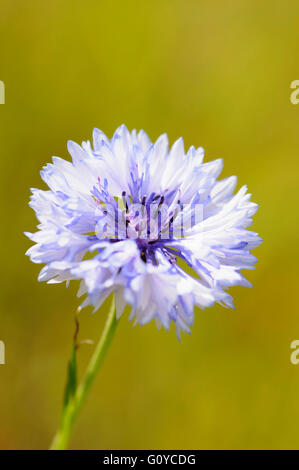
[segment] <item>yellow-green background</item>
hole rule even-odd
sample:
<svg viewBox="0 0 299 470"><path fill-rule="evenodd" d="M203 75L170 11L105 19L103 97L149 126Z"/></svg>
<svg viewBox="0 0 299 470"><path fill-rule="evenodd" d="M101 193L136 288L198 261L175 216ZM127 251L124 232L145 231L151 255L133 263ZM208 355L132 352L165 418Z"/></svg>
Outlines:
<svg viewBox="0 0 299 470"><path fill-rule="evenodd" d="M153 140L166 131L172 142L182 134L186 145L204 146L207 160L223 156L225 164L223 176L236 174L240 185L247 184L254 200L260 204L254 227L265 241L255 252L259 260L256 270L247 275L255 288L233 287L236 311L217 306L197 313L192 334L178 343L174 330L157 332L154 324L133 328L126 315L122 319L112 348L75 428L71 448L121 449L156 448L299 448L299 367L290 363L290 342L299 337L298 284L298 233L299 107L290 103L290 82L299 78L299 1L250 0L170 1L69 1L0 0L0 78L6 84L6 104L0 106L1 252L1 271L0 340L5 341L7 364L0 366L0 449L47 448L58 424L66 368L74 328L73 317L79 302L75 295L77 284L67 290L64 285L49 286L36 282L40 266L32 264L24 254L31 244L23 235L24 230L33 231L36 223L33 211L27 205L30 187L44 187L38 171L54 155L67 157L66 144L68 138L79 142L90 138L94 126L110 135L123 122L130 128L144 128ZM95 316L88 310L82 312L80 338L98 339L104 323L106 305ZM79 350L79 366L82 373L93 347L86 345Z"/></svg>

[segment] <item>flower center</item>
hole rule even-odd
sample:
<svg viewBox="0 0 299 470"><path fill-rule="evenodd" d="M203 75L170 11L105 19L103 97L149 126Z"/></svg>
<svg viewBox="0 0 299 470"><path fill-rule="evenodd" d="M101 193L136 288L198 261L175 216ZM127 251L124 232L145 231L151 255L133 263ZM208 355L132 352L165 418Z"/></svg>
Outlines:
<svg viewBox="0 0 299 470"><path fill-rule="evenodd" d="M155 256L157 249L160 249L167 257L172 264L176 262L177 251L167 247L167 242L174 239L174 229L173 224L182 208L180 200L175 201L175 194L166 192L163 194L152 193L149 197L143 196L134 201L133 197L125 191L122 192L121 198L114 198L109 195L107 182L102 186L99 181L99 185L93 188L92 194L97 204L97 217L96 236L100 239L108 239L111 243L129 239L135 240L140 251L140 257L145 262L151 261L154 264L158 264Z"/></svg>

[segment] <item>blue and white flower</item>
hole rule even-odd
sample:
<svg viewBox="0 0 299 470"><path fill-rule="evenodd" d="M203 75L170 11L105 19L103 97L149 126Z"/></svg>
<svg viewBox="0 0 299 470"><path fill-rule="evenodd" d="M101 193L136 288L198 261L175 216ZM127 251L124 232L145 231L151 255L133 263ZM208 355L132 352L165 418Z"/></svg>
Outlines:
<svg viewBox="0 0 299 470"><path fill-rule="evenodd" d="M169 150L167 135L163 135L153 144L144 131L130 133L125 126L120 126L110 141L98 128L93 131L93 148L88 141L80 146L73 142L67 143L72 162L55 157L52 163L43 168L41 175L50 190L32 189L30 205L35 211L40 224L36 233L25 233L35 244L26 252L34 263L45 263L38 280L53 283L81 279L78 296L87 295L81 306L92 305L96 311L111 293L115 293L117 316L121 316L127 303L131 306L131 316L137 323L144 324L153 319L167 329L174 321L179 336L181 331L190 332L195 304L202 308L211 306L216 302L233 307L232 298L224 289L235 284L250 286L239 270L252 269L257 259L249 252L261 242L257 234L247 229L258 206L251 201L245 185L234 195L237 180L234 176L218 181L223 164L221 159L203 164L204 149L191 147L186 154L182 138L178 139Z"/></svg>

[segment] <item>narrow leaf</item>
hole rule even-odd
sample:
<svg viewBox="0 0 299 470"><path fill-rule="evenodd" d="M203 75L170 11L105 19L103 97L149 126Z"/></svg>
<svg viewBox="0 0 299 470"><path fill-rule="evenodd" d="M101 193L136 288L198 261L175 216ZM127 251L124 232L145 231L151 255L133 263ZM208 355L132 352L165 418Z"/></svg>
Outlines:
<svg viewBox="0 0 299 470"><path fill-rule="evenodd" d="M69 402L73 397L76 391L77 383L77 371L76 350L76 346L74 342L71 358L68 364L67 381L65 389L64 401L63 406L63 413L66 408Z"/></svg>

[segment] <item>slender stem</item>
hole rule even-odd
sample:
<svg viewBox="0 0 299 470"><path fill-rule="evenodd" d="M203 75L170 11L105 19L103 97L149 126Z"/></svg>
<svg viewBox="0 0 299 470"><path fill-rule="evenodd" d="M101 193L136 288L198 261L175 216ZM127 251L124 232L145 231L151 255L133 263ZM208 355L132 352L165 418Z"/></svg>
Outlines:
<svg viewBox="0 0 299 470"><path fill-rule="evenodd" d="M50 449L53 450L62 450L67 448L72 428L75 420L85 400L89 390L102 364L104 358L109 347L116 330L117 324L115 309L115 303L113 298L109 314L101 337L92 356L89 364L87 368L85 376L75 393L74 397L68 404L64 412L60 428L55 436Z"/></svg>

